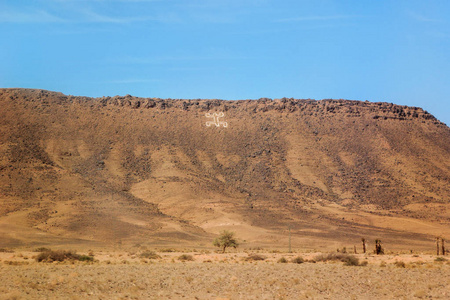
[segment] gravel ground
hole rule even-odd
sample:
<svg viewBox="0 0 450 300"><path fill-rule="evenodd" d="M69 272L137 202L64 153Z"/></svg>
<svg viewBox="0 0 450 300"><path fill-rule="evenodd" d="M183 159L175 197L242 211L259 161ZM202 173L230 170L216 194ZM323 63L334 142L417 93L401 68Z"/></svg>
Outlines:
<svg viewBox="0 0 450 300"><path fill-rule="evenodd" d="M26 265L9 265L5 263L0 265L0 299L165 299L314 299L408 299L423 298L450 299L450 265L446 263L438 263L419 265L408 265L404 268L389 263L384 267L377 264L370 264L366 266L345 266L341 263L305 263L301 264L256 262L215 262L209 263L201 262L166 262L142 263L109 264L103 263L85 264L81 263L71 264L43 264L33 263Z"/></svg>

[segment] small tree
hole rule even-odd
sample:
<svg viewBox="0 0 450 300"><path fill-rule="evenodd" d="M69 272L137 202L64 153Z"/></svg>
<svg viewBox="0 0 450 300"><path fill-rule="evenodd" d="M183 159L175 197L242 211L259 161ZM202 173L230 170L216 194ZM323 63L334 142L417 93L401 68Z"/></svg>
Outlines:
<svg viewBox="0 0 450 300"><path fill-rule="evenodd" d="M231 247L235 248L239 245L237 241L234 236L235 233L230 231L225 230L221 232L220 236L215 239L213 243L213 245L222 249L222 253L225 253L225 251L227 247Z"/></svg>

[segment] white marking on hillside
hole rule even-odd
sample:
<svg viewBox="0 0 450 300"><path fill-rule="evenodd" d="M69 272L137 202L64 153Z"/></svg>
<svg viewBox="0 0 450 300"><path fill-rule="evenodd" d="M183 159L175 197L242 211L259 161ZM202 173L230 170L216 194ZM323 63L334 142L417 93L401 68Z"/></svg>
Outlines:
<svg viewBox="0 0 450 300"><path fill-rule="evenodd" d="M208 121L206 122L206 126L209 127L213 125L217 126L215 127L220 127L220 125L223 125L223 127L228 127L228 123L224 121L220 121L219 118L223 118L225 116L223 112L219 112L220 113L207 113L204 115L208 118L213 118L214 121Z"/></svg>

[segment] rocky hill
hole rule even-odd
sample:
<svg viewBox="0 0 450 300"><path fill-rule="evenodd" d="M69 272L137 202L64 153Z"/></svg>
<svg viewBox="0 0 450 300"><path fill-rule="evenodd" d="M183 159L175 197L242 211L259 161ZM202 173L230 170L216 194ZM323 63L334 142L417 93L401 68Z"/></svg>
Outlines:
<svg viewBox="0 0 450 300"><path fill-rule="evenodd" d="M362 236L368 239L380 238L393 249L432 249L434 237L441 235L450 239L450 128L420 108L392 104L341 100L260 99L235 101L140 98L125 96L94 98L70 96L43 90L19 89L0 89L0 246L51 244L93 244L104 245L144 243L151 245L210 245L215 234L226 228L235 231L245 246L287 247L289 227L294 247L306 249L358 244Z"/></svg>

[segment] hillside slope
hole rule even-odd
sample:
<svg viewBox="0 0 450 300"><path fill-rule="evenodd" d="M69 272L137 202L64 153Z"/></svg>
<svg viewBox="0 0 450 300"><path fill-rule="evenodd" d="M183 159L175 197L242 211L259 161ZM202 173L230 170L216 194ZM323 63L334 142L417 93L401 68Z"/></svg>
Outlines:
<svg viewBox="0 0 450 300"><path fill-rule="evenodd" d="M94 98L69 96L49 91L24 89L0 89L0 245L87 243L109 244L146 242L157 245L208 245L215 234L224 229L234 230L247 245L287 246L288 230L290 226L294 246L306 248L331 247L357 242L361 237L382 239L393 247L408 249L412 247L426 248L437 234L450 238L450 129L422 109L391 104L340 100L321 100L267 99L236 101L208 100L184 100L137 98L131 96ZM206 115L223 112L223 117L212 119Z"/></svg>

